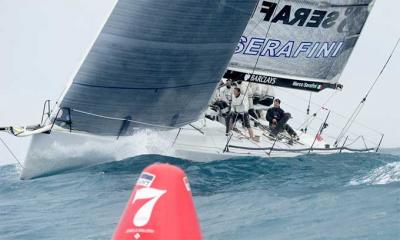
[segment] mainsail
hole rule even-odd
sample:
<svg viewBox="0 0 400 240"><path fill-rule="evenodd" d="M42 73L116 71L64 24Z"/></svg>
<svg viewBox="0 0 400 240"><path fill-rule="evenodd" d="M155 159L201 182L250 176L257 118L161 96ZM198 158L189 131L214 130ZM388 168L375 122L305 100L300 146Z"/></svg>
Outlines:
<svg viewBox="0 0 400 240"><path fill-rule="evenodd" d="M359 37L373 4L374 0L260 0L237 47L225 77L278 86L311 91L319 91L325 88L339 88L343 87L337 82Z"/></svg>
<svg viewBox="0 0 400 240"><path fill-rule="evenodd" d="M117 136L130 135L135 127L178 127L197 120L201 112L205 110L215 88L225 71L237 44L256 5L256 0L167 0L156 1L140 0L119 0L93 46L74 79L59 104L61 111L52 117L58 125L71 129L101 135Z"/></svg>

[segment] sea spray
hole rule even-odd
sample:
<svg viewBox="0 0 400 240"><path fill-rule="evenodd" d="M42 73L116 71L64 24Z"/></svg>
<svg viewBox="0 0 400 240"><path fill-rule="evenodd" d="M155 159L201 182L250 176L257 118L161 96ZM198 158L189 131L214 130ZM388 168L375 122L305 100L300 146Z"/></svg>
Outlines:
<svg viewBox="0 0 400 240"><path fill-rule="evenodd" d="M393 162L377 168L368 173L367 175L361 178L352 179L349 184L352 185L359 185L363 184L380 185L387 184L400 181L400 162Z"/></svg>
<svg viewBox="0 0 400 240"><path fill-rule="evenodd" d="M116 159L120 160L140 155L149 154L169 155L173 155L174 151L171 145L173 141L165 134L163 132L150 130L142 130L137 132L132 136L122 138L118 140L115 149L112 151Z"/></svg>

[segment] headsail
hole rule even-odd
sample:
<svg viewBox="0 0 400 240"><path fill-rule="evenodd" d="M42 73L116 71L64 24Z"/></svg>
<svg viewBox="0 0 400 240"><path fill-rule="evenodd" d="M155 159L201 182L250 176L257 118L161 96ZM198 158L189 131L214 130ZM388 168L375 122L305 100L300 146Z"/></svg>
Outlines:
<svg viewBox="0 0 400 240"><path fill-rule="evenodd" d="M348 60L366 21L374 1L369 0L260 0L238 45L229 67L226 77L239 78L247 81L311 91L319 91L325 88L341 88L338 80Z"/></svg>
<svg viewBox="0 0 400 240"><path fill-rule="evenodd" d="M119 0L95 43L59 105L62 110L62 116L52 116L57 119L56 124L69 128L96 134L113 136L130 135L135 127L178 127L196 120L206 107L217 84L225 71L239 39L245 28L256 4L256 0L185 0L154 1L142 0Z"/></svg>

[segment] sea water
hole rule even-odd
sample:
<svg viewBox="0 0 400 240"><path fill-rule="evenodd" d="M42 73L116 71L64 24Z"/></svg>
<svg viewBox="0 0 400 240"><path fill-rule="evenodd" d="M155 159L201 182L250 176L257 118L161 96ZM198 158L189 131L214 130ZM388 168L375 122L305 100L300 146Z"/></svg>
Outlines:
<svg viewBox="0 0 400 240"><path fill-rule="evenodd" d="M139 174L148 165L155 162L166 162L182 167L189 177L201 225L205 239L226 240L287 239L372 239L393 240L400 239L400 154L357 154L309 155L290 158L259 158L251 157L201 163L156 155L145 155L56 175L25 181L19 180L19 168L15 165L0 166L0 239L110 239Z"/></svg>

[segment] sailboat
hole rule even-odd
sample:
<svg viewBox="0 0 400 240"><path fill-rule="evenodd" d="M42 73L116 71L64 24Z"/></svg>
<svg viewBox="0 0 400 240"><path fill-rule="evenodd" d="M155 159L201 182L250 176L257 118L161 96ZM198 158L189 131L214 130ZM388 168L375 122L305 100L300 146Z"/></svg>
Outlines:
<svg viewBox="0 0 400 240"><path fill-rule="evenodd" d="M254 131L258 141L251 140L239 123L227 137L223 122L205 117L208 107L219 82L223 78L305 91L318 92L328 88L339 90L343 87L339 82L340 76L354 48L373 5L374 0L331 0L327 1L307 0L253 0L159 1L155 2L119 0L115 6L98 37L75 76L68 84L62 96L51 110L49 101L44 104L42 123L26 127L1 127L0 131L5 131L19 137L32 136L30 147L22 168L21 179L29 179L75 168L126 158L126 149L136 148L131 140L133 135L139 135L143 141L156 135L162 143L156 153L198 161L210 161L242 156L292 156L308 153L328 153L346 151L372 151L376 148L353 149L338 142L334 145L324 141L320 136L326 126L326 121L322 123L317 135L297 130L299 138L294 141L285 132L276 137L269 136L269 127L267 121L254 119L258 126Z"/></svg>

